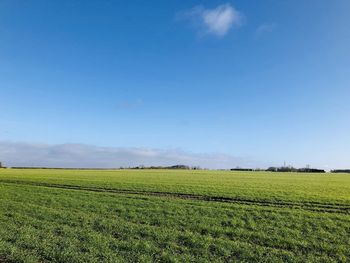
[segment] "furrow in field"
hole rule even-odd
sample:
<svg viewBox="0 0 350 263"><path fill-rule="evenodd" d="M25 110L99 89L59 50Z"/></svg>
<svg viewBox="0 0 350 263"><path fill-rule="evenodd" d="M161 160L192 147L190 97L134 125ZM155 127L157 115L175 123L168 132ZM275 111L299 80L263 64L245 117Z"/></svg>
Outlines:
<svg viewBox="0 0 350 263"><path fill-rule="evenodd" d="M43 187L58 188L62 189L86 191L99 192L103 193L126 194L150 196L185 199L206 201L213 202L234 203L259 206L267 206L281 208L301 209L306 210L321 212L350 214L350 206L345 204L310 202L295 202L279 200L259 200L234 197L210 196L193 194L170 192L142 191L123 189L92 187L80 186L76 185L54 184L38 182L28 181L5 180L3 181L0 180L0 182L6 184L29 185Z"/></svg>
<svg viewBox="0 0 350 263"><path fill-rule="evenodd" d="M248 233L242 235L238 235L230 238L226 236L215 237L209 236L213 243L218 242L221 240L225 240L225 242L233 242L242 246L252 248L261 248L266 249L270 251L276 251L288 253L292 253L299 256L307 252L310 248L301 245L285 244L285 246L278 244L273 245L267 241L261 240L256 239L258 238L251 238L255 236ZM28 221L23 224L31 226L31 222L36 220L40 221L44 225L50 225L51 220L43 218L38 219L37 214L45 213L53 211L53 210L45 206L39 205L29 205L37 211L40 211L40 213L33 214L29 214L17 213L17 216L21 216ZM118 218L118 225L121 225L125 227L129 226L128 227L132 226L137 228L141 226L141 224L137 222L133 222L122 218ZM89 230L95 233L103 235L105 237L113 237L113 239L118 239L112 233L101 231L93 230ZM68 229L74 230L75 227L68 222L59 222L59 226L64 226ZM172 232L173 236L180 236L183 231L173 227ZM161 231L164 228L147 224L147 227L159 230ZM195 235L204 238L206 236L198 232L191 232ZM79 214L83 215L86 213L80 211ZM329 256L330 251L324 251ZM96 217L95 220L99 220ZM291 246L295 246L294 248ZM20 202L17 203L21 204Z"/></svg>

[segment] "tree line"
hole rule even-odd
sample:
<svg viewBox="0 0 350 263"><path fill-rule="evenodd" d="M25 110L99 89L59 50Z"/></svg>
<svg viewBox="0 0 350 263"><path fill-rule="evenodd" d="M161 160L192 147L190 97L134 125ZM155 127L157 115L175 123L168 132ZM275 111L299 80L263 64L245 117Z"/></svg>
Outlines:
<svg viewBox="0 0 350 263"><path fill-rule="evenodd" d="M16 169L60 169L83 170L108 170L131 169L157 169L180 170L209 170L198 166L191 166L180 164L177 165L167 166L144 166L144 165L128 167L110 168L64 168L60 167L55 168L47 167L10 167ZM283 166L279 167L270 167L266 169L262 169L258 168L254 169L250 168L243 168L239 167L228 169L234 171L256 171L279 172L288 172L311 173L326 173L326 171L322 169L312 168L307 167L303 168L295 168L291 166ZM329 171L332 173L350 173L350 169L336 169ZM2 162L0 162L0 168L6 168ZM220 170L228 170L226 169L217 169Z"/></svg>

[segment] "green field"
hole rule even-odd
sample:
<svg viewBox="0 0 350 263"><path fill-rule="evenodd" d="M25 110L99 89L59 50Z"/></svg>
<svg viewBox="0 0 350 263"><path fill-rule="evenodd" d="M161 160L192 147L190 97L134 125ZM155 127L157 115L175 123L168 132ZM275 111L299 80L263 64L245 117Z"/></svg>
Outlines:
<svg viewBox="0 0 350 263"><path fill-rule="evenodd" d="M108 171L96 170L0 169L0 262L350 262L350 174L319 174L207 171L151 170L118 170Z"/></svg>

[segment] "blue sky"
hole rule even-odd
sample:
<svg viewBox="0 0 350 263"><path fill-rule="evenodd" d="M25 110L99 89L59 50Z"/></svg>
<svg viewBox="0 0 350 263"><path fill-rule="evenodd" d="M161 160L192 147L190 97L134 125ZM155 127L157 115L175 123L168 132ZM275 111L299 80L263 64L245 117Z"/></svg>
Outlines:
<svg viewBox="0 0 350 263"><path fill-rule="evenodd" d="M295 166L313 165L321 168L350 167L350 18L350 2L346 0L279 1L275 0L229 1L31 1L2 0L0 4L0 119L0 159L14 165L20 161L8 153L14 152L28 163L45 165L47 156L32 160L39 147L71 146L73 153L76 146L81 146L75 165L85 158L83 151L111 151L122 154L126 151L141 150L147 154L130 158L130 164L164 164L163 155L169 156L166 163L186 162L190 164L216 167L281 165L284 161ZM155 157L151 160L143 159L151 150ZM107 166L119 166L118 162L111 161Z"/></svg>

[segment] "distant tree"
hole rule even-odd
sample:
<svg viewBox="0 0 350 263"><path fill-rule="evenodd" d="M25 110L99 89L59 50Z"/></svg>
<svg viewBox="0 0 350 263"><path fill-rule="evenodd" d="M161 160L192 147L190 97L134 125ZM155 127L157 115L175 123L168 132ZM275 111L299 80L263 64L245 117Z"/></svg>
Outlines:
<svg viewBox="0 0 350 263"><path fill-rule="evenodd" d="M183 169L188 170L191 168L189 166L185 165L174 165L166 168L171 169Z"/></svg>
<svg viewBox="0 0 350 263"><path fill-rule="evenodd" d="M270 167L265 171L276 172L277 170L277 168L275 167Z"/></svg>

